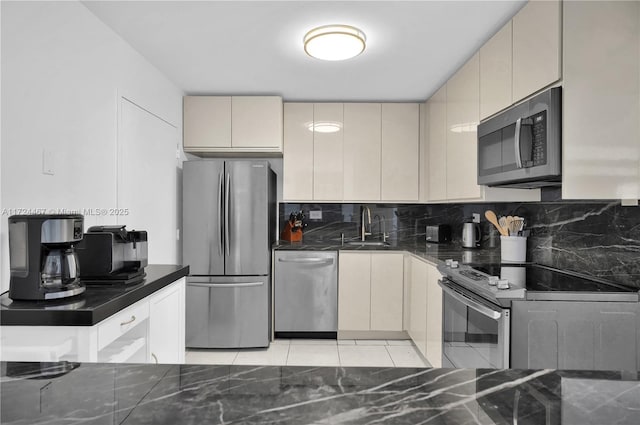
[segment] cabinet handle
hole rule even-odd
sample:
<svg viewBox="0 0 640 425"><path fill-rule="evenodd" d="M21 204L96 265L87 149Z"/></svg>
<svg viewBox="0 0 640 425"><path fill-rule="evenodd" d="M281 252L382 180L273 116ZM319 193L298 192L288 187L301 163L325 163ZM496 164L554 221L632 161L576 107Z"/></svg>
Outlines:
<svg viewBox="0 0 640 425"><path fill-rule="evenodd" d="M121 323L120 326L124 326L134 322L136 319L135 315L132 315L130 319Z"/></svg>
<svg viewBox="0 0 640 425"><path fill-rule="evenodd" d="M157 356L153 353L151 353L151 355L157 365L159 362Z"/></svg>

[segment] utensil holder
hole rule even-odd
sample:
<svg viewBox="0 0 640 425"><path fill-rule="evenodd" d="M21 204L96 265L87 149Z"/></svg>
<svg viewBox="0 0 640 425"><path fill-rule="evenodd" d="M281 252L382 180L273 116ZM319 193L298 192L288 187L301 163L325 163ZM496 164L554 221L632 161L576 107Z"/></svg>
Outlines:
<svg viewBox="0 0 640 425"><path fill-rule="evenodd" d="M501 244L501 263L521 263L526 262L526 247L527 237L523 236L500 236Z"/></svg>

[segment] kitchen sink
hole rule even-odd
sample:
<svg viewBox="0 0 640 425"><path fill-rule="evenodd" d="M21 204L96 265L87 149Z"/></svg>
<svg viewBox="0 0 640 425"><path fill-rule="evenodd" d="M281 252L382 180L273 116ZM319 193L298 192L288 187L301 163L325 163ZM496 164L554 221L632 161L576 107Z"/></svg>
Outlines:
<svg viewBox="0 0 640 425"><path fill-rule="evenodd" d="M350 241L346 243L346 245L357 246L368 246L385 247L389 247L390 243L389 242L377 241Z"/></svg>

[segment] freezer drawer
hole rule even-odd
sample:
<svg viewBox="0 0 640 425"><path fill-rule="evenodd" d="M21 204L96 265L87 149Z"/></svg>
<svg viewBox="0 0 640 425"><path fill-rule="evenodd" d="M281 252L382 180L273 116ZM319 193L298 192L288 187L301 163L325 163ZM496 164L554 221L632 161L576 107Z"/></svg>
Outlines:
<svg viewBox="0 0 640 425"><path fill-rule="evenodd" d="M275 332L337 332L337 252L313 251L276 251L274 257L275 263L274 270L274 290Z"/></svg>
<svg viewBox="0 0 640 425"><path fill-rule="evenodd" d="M268 347L270 338L270 311L269 307L270 297L269 284L270 280L269 276L255 276L253 277L191 277L187 279L186 296L186 346L192 348L235 348Z"/></svg>

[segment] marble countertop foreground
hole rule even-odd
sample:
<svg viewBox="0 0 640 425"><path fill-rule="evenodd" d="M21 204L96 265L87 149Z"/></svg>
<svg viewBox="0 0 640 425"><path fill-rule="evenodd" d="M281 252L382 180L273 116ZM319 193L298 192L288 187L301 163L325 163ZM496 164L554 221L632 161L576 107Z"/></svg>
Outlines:
<svg viewBox="0 0 640 425"><path fill-rule="evenodd" d="M448 424L640 424L640 385L638 375L618 372L593 372L450 369L299 367L287 366L139 365L67 364L71 370L61 372L58 364L20 363L2 362L0 383L1 417L2 424L228 424Z"/></svg>
<svg viewBox="0 0 640 425"><path fill-rule="evenodd" d="M407 242L392 243L388 246L370 246L342 244L340 241L308 242L292 242L280 241L273 245L273 249L279 250L332 251L338 250L343 251L405 251L415 255L433 263L443 262L448 259L456 260L463 264L475 264L500 263L500 248L467 249L457 243L437 244L433 243Z"/></svg>

